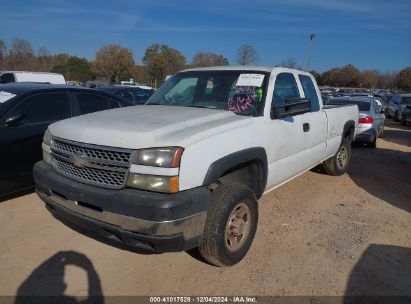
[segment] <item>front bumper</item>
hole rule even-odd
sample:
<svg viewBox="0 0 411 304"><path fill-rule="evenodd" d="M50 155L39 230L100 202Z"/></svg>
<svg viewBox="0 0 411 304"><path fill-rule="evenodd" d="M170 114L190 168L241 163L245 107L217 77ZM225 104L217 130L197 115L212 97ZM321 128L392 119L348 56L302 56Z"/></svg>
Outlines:
<svg viewBox="0 0 411 304"><path fill-rule="evenodd" d="M88 185L72 180L59 174L50 166L41 160L33 168L36 191L53 215L64 223L88 235L113 241L128 246L154 252L182 251L198 246L201 241L207 213L211 200L211 192L203 187L172 194L155 193L151 192L126 188L121 190L111 190Z"/></svg>

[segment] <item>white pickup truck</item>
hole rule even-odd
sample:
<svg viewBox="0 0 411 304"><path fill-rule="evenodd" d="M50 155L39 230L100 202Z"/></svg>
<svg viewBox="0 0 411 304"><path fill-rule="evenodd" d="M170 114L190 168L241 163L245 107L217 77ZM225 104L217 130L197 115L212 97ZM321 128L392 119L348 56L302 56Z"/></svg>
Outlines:
<svg viewBox="0 0 411 304"><path fill-rule="evenodd" d="M64 222L99 239L156 252L181 251L197 247L204 258L213 265L228 266L237 263L246 255L256 232L258 217L258 198L319 164L323 165L325 172L334 175L340 175L347 171L351 154L351 142L355 138L359 115L357 105L323 106L318 87L312 75L303 71L284 68L240 67L213 67L184 70L169 78L144 106L122 108L85 115L51 124L43 137L43 160L35 165L34 172L37 193L54 216Z"/></svg>

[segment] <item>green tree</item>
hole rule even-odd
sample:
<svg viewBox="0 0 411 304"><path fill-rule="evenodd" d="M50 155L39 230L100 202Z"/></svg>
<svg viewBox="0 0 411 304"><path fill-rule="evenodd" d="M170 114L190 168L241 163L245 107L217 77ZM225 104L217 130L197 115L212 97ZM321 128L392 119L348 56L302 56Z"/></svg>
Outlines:
<svg viewBox="0 0 411 304"><path fill-rule="evenodd" d="M159 83L164 81L166 76L175 73L184 68L186 63L186 59L184 55L177 50L166 45L152 44L146 50L143 58L143 62L148 74L151 81L159 81Z"/></svg>
<svg viewBox="0 0 411 304"><path fill-rule="evenodd" d="M67 80L74 80L82 82L85 82L91 78L91 67L89 62L85 58L81 58L75 56L71 57L70 57L67 63L66 68L66 74L65 76Z"/></svg>
<svg viewBox="0 0 411 304"><path fill-rule="evenodd" d="M408 67L404 69L400 71L400 72L398 75L398 87L401 91L406 92L411 92L411 67Z"/></svg>
<svg viewBox="0 0 411 304"><path fill-rule="evenodd" d="M320 81L320 79L321 75L317 72L315 70L312 70L308 72L311 73L314 77L316 81L319 85Z"/></svg>

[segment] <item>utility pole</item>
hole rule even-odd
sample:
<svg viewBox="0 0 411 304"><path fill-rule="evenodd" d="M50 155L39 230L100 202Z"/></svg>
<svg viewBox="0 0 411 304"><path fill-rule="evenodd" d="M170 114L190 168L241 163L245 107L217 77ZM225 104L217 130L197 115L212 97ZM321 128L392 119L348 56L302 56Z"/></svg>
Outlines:
<svg viewBox="0 0 411 304"><path fill-rule="evenodd" d="M312 50L313 40L316 36L316 34L315 33L311 33L310 36L308 52L307 57L307 63L306 70L308 71L310 66L311 56Z"/></svg>

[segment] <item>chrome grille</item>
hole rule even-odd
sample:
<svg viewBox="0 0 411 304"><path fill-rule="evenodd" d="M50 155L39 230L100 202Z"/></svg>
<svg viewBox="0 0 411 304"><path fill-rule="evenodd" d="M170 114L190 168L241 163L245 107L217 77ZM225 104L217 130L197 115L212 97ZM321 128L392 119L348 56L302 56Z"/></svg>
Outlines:
<svg viewBox="0 0 411 304"><path fill-rule="evenodd" d="M123 188L126 182L133 152L132 150L114 148L110 148L94 145L85 144L54 138L51 147L51 152L53 165L57 172L68 177L84 183L107 188L116 189Z"/></svg>
<svg viewBox="0 0 411 304"><path fill-rule="evenodd" d="M129 163L131 153L129 152L116 151L104 150L95 148L85 147L77 145L69 144L65 142L58 140L54 140L53 147L61 151L64 151L68 153L73 154L79 153L84 154L91 158L96 159L113 161L120 162Z"/></svg>

